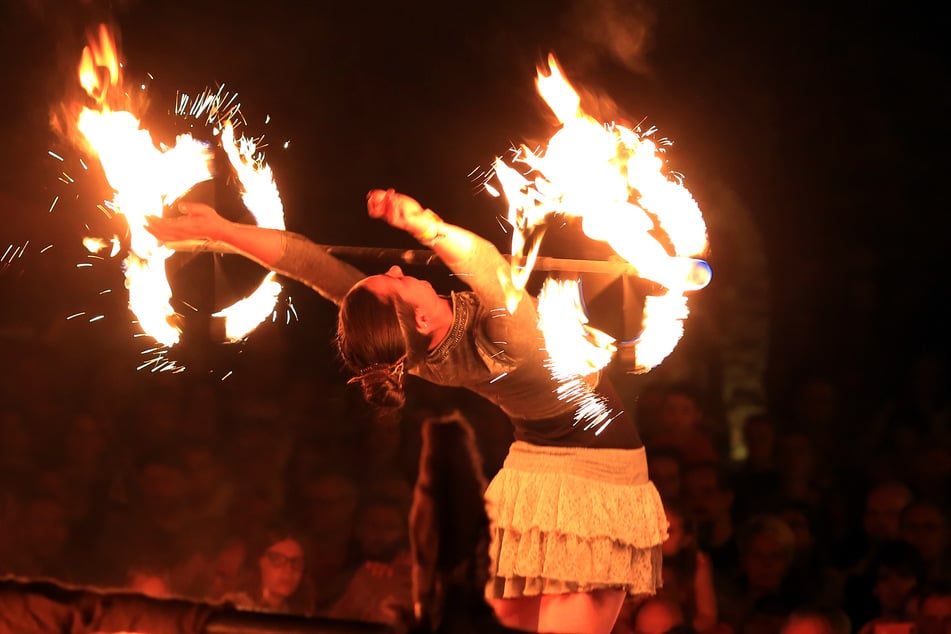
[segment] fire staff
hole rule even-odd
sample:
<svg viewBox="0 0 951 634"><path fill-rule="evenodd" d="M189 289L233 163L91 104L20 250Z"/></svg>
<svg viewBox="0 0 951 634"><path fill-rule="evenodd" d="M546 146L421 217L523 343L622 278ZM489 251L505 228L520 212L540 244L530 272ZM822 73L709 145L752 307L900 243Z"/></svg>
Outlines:
<svg viewBox="0 0 951 634"><path fill-rule="evenodd" d="M472 290L442 296L427 282L404 274L396 265L384 274L367 276L299 234L230 222L205 205L182 203L180 217L150 219L148 229L163 243L204 239L250 258L270 269L304 283L339 306L337 342L340 355L371 404L396 408L404 403L404 379L407 373L439 385L467 388L499 406L513 421L515 442L484 495L492 522L491 572L486 594L502 623L522 630L609 634L627 594L652 594L660 584L660 547L668 528L660 497L648 477L644 448L633 420L621 414L599 435L575 423L576 405L561 398L549 371L534 298L511 284L511 264L489 241L444 220L409 196L375 189L367 196L368 214L410 234L430 249ZM616 403L617 398L606 378L593 376L599 394ZM521 294L517 302L507 302L513 292Z"/></svg>

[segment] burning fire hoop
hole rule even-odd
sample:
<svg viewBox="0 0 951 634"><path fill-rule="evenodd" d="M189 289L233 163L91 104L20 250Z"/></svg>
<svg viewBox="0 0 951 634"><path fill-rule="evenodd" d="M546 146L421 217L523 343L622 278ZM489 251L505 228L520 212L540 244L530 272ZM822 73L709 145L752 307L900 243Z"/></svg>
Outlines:
<svg viewBox="0 0 951 634"><path fill-rule="evenodd" d="M128 96L123 91L120 62L115 41L105 24L85 48L79 68L79 81L94 106L84 105L76 118L76 127L87 150L98 158L114 195L108 206L127 220L131 244L123 265L131 308L144 332L164 347L158 358L179 342L181 333L176 312L171 305L172 291L166 274L166 261L175 251L160 244L145 228L147 216L160 215L197 185L213 180L213 147L189 134L179 134L172 145L157 143L136 115L127 108ZM254 139L235 135L235 125L240 122L238 108L231 97L221 90L204 92L193 100L181 94L175 113L206 120L227 160L227 166L240 185L242 202L260 227L285 229L283 204L272 173ZM268 273L253 292L212 315L223 320L226 340L237 343L273 313L282 288L273 272ZM83 243L93 252L105 246L105 241L87 240ZM176 364L163 361L155 366L171 370ZM113 256L118 239L113 240Z"/></svg>
<svg viewBox="0 0 951 634"><path fill-rule="evenodd" d="M652 138L654 132L598 122L582 110L580 96L567 79L553 55L548 56L548 69L538 68L536 89L561 124L542 150L533 150L524 145L515 150L511 166L500 158L494 162L494 174L500 188L484 183L489 194L508 200L508 223L513 227L511 271L504 283L512 284L508 308L512 312L532 271L536 269L543 236L551 219L578 218L587 238L608 244L643 279L657 283L663 290L646 295L640 333L634 340L619 343L614 337L590 325L579 280L547 278L538 297L540 324L549 356L549 368L561 397L577 403L576 423L584 419L599 432L611 421L613 415L585 378L603 369L615 358L623 358L629 372L643 374L658 366L679 344L688 315L687 294L708 286L712 273L708 264L699 258L707 249L706 227L699 207L678 174L666 171L661 148Z"/></svg>
<svg viewBox="0 0 951 634"><path fill-rule="evenodd" d="M485 184L490 194L508 199L508 223L513 227L511 279L516 291L521 290L536 265L545 228L553 217L581 218L583 231L590 239L606 243L643 278L661 285L664 291L646 297L641 334L635 339L636 373L648 372L662 362L679 343L688 314L686 294L706 287L711 278L711 268L699 258L707 249L706 229L701 211L679 175L665 172L658 144L651 139L654 129L643 133L620 125L599 123L582 110L579 95L565 77L554 56L549 56L547 72L539 68L536 84L539 93L561 124L543 150L534 151L524 145L515 151L512 163L524 167L520 170L497 158L493 169L501 189ZM577 281L547 279L539 297L542 325L554 372L566 376L591 374L607 365L618 350L615 338L588 326ZM565 333L574 330L576 335L566 339ZM513 291L512 302L521 295Z"/></svg>

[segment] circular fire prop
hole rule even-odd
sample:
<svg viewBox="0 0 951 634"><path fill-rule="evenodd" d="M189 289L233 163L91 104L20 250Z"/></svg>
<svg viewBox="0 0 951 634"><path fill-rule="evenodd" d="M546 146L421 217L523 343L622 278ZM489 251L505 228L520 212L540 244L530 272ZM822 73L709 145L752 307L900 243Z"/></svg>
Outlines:
<svg viewBox="0 0 951 634"><path fill-rule="evenodd" d="M511 302L517 302L534 266L547 224L553 217L579 218L586 237L608 244L616 254L632 265L639 277L655 283L663 290L646 296L640 333L634 341L635 373L649 372L671 353L683 335L684 322L688 316L687 293L704 288L711 279L711 268L699 258L707 249L706 229L700 208L677 174L665 173L665 163L651 130L643 133L620 125L600 123L582 111L580 96L565 77L554 56L548 56L548 73L539 68L536 89L562 125L543 149L534 151L524 145L516 150L512 162L518 169L497 158L493 168L501 190L486 185L490 193L508 200L508 221L514 229L512 239ZM592 395L581 378L604 368L619 352L616 339L590 326L577 280L557 280L548 278L539 295L540 324L551 360L550 368L568 399Z"/></svg>
<svg viewBox="0 0 951 634"><path fill-rule="evenodd" d="M133 113L116 105L128 101L121 84L121 67L114 40L105 26L101 26L97 35L84 50L79 69L80 83L95 105L82 107L76 121L76 126L86 146L98 158L114 195L109 206L127 219L130 236L129 252L123 263L130 308L146 333L167 349L180 342L181 331L176 313L171 304L172 292L167 276L166 263L174 251L160 244L145 228L147 216L160 215L197 186L213 179L214 152L211 146L187 133L178 135L172 145L157 143ZM259 226L284 230L283 204L272 173L255 141L243 136L236 138L234 126L239 114L232 97L220 90L203 92L194 100L182 95L176 107L176 113L205 119L227 159L227 167L239 183L241 200ZM239 341L272 314L282 289L274 273L268 273L249 295L218 311L213 316L223 319L226 338L232 342Z"/></svg>

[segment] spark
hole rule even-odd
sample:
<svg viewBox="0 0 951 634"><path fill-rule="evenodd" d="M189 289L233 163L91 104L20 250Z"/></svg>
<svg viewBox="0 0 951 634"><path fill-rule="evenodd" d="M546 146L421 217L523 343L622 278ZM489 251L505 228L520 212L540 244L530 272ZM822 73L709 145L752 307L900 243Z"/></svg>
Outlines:
<svg viewBox="0 0 951 634"><path fill-rule="evenodd" d="M48 213L51 213L58 202L59 200L59 195L55 196L49 208Z"/></svg>
<svg viewBox="0 0 951 634"><path fill-rule="evenodd" d="M703 288L709 280L709 267L701 260L692 259L706 250L706 228L698 205L682 184L682 175L665 173L662 155L670 140L657 138L656 128L630 127L596 121L582 110L580 96L564 76L553 55L549 57L547 73L540 69L535 87L561 125L545 145L510 147L507 163L500 158L494 162L493 176L501 188L486 184L485 192L507 198L513 255L509 278L511 284L510 307L522 297L546 227L578 217L587 238L607 243L643 277L664 287L664 296L648 296L638 342L636 371L646 372L662 362L678 343L687 314L685 293ZM592 377L610 362L617 349L613 338L589 326L579 286L557 288L550 277L539 299L539 326L545 337L548 363L560 397L577 403L576 422L583 419L602 430L613 418L585 377Z"/></svg>
<svg viewBox="0 0 951 634"><path fill-rule="evenodd" d="M230 370L219 380L224 381L230 377L233 373L234 372Z"/></svg>
<svg viewBox="0 0 951 634"><path fill-rule="evenodd" d="M66 317L66 320L71 320L78 317L82 316L86 314L85 312L80 312Z"/></svg>
<svg viewBox="0 0 951 634"><path fill-rule="evenodd" d="M53 248L53 245L51 244L42 249L40 252L41 254L44 253L50 249Z"/></svg>
<svg viewBox="0 0 951 634"><path fill-rule="evenodd" d="M101 314L97 316L90 319L89 318L89 323L92 323L101 320L105 318L105 316Z"/></svg>
<svg viewBox="0 0 951 634"><path fill-rule="evenodd" d="M507 376L508 372L504 372L490 380L489 383L492 384L500 380L506 376Z"/></svg>

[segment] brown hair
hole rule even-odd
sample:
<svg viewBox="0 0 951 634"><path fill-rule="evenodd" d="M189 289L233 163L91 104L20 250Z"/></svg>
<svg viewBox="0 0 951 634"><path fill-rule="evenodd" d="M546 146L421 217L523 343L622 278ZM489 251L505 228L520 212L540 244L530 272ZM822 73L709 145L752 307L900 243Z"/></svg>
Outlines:
<svg viewBox="0 0 951 634"><path fill-rule="evenodd" d="M399 408L405 403L403 384L403 363L406 353L406 343L395 311L392 305L382 300L371 291L359 285L351 289L341 303L338 318L337 343L340 357L349 369L357 374L350 382L360 382L366 400L373 405L384 408Z"/></svg>

